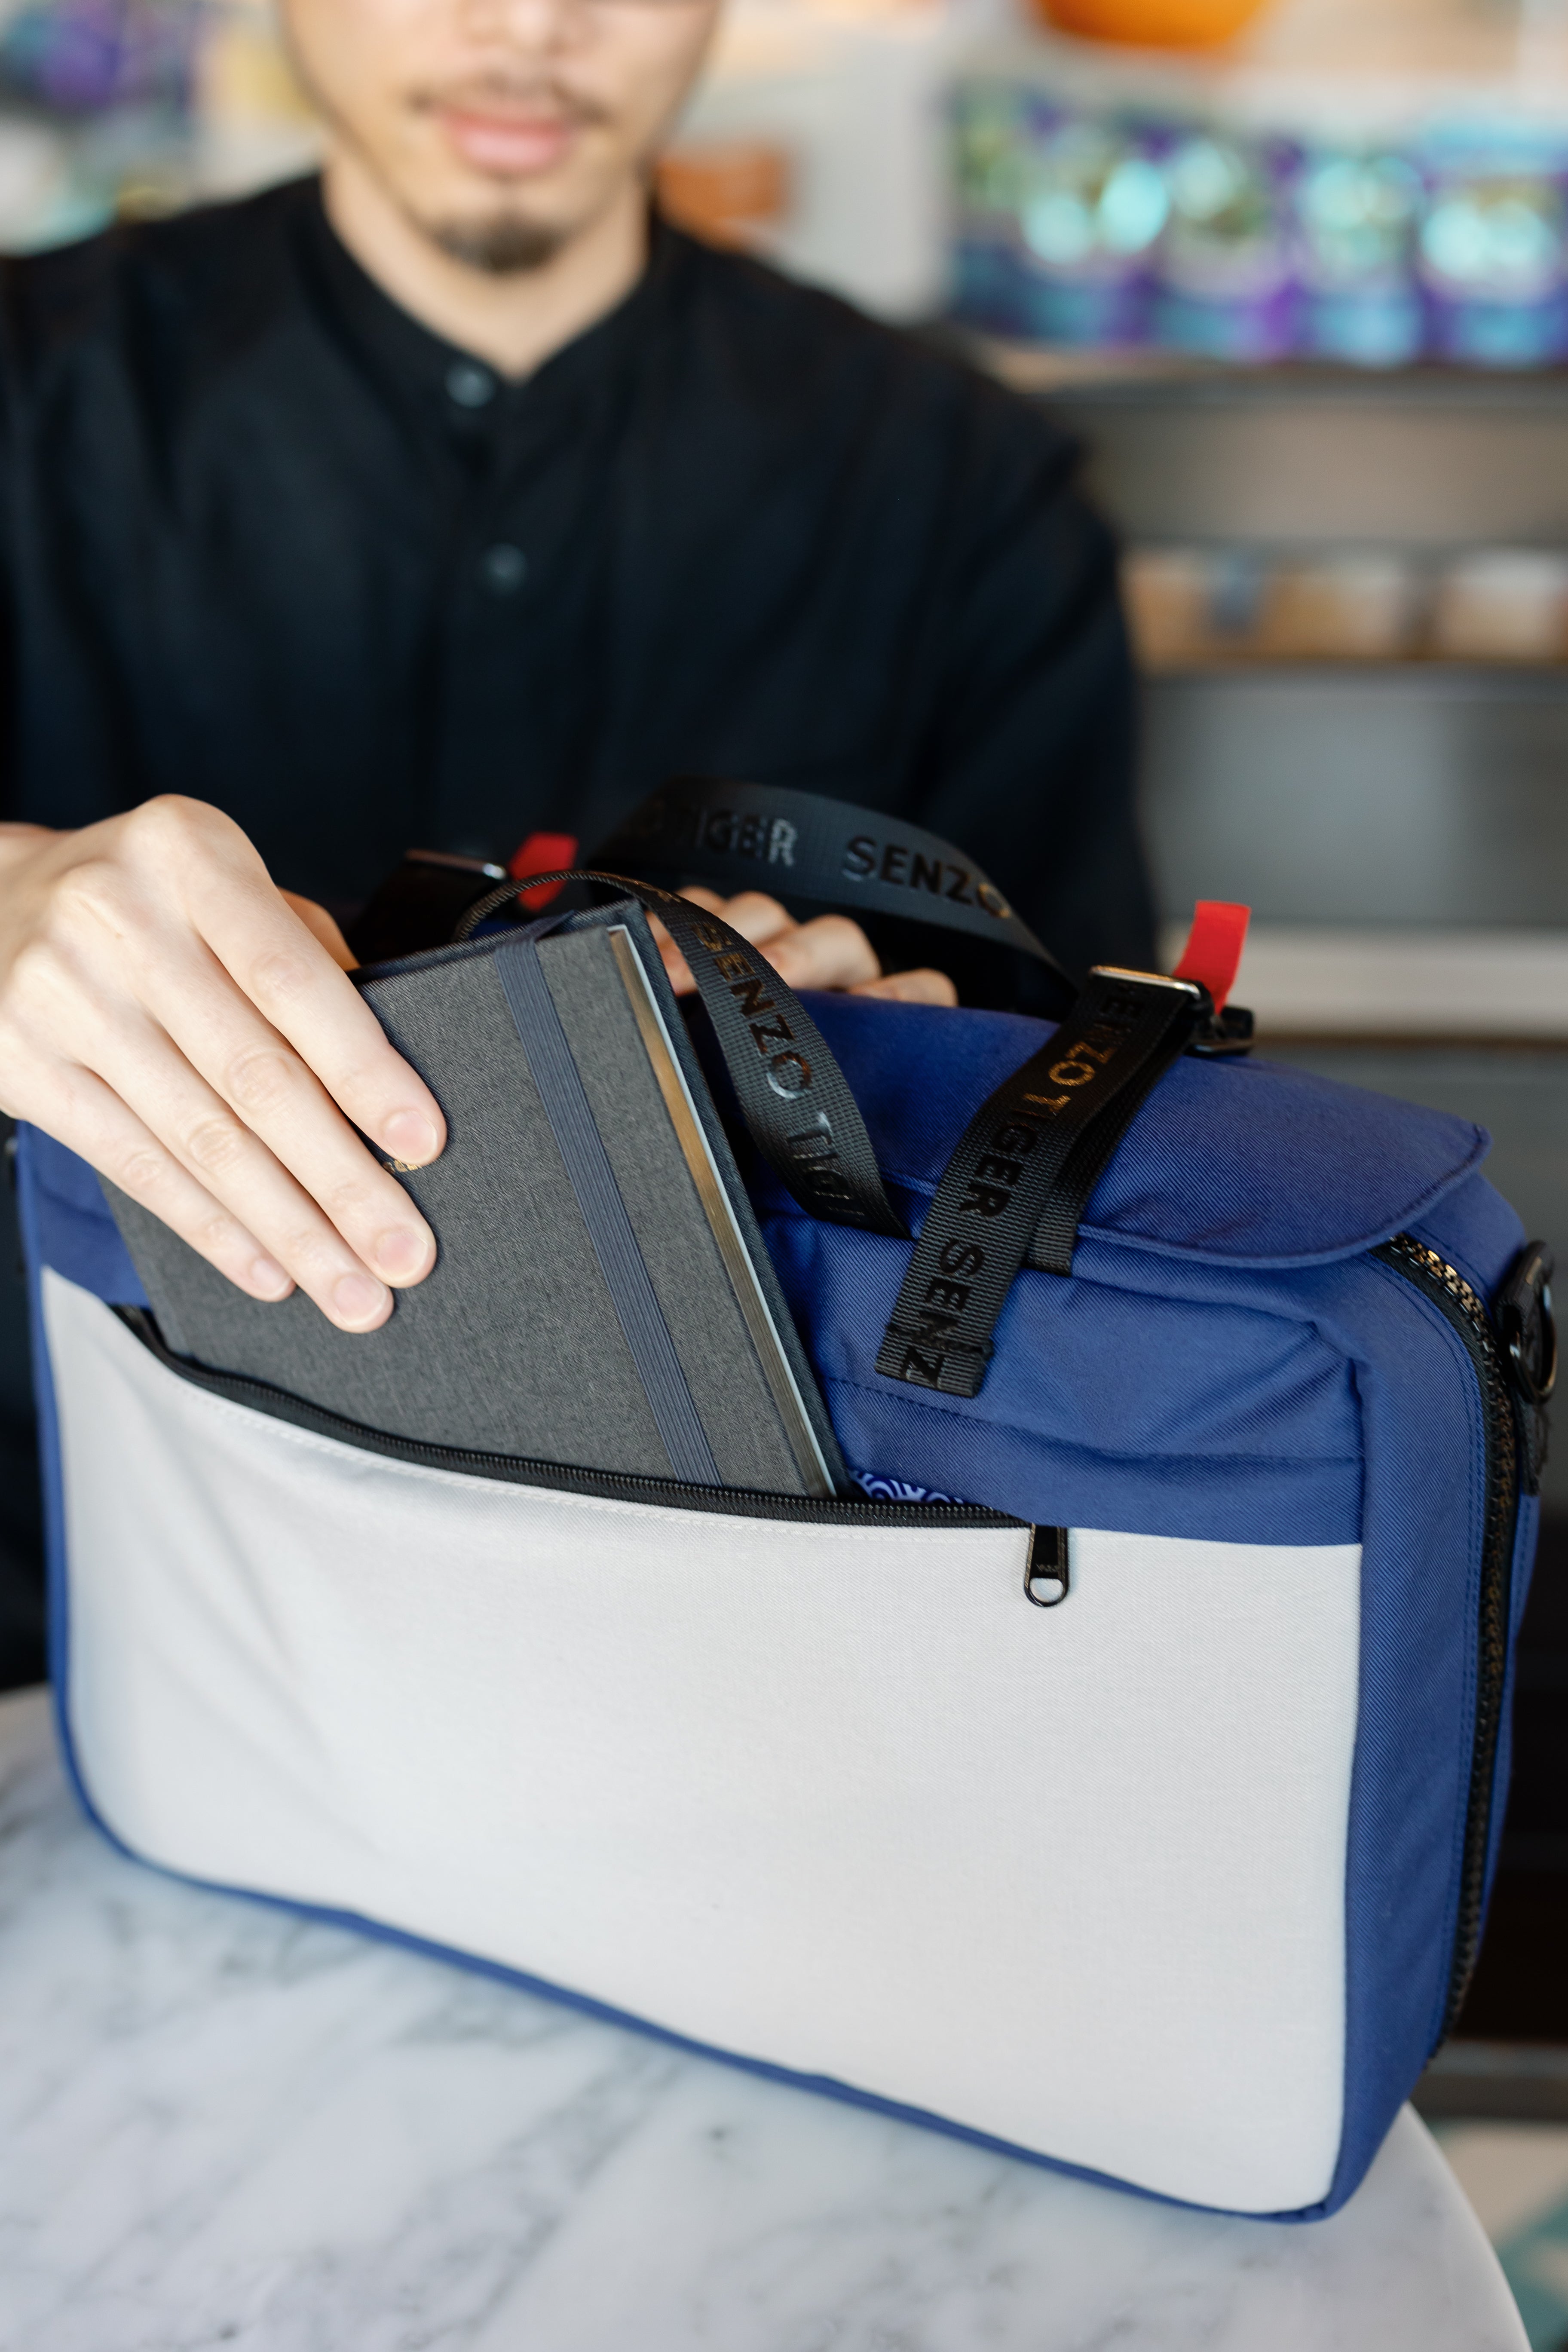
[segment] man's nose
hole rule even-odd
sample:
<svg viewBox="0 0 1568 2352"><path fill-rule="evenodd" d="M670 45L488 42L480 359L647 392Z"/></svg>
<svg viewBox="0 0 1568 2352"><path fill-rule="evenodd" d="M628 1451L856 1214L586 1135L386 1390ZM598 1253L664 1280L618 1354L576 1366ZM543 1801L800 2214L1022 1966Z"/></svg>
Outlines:
<svg viewBox="0 0 1568 2352"><path fill-rule="evenodd" d="M591 20L592 0L458 0L462 28L470 39L536 55L577 44Z"/></svg>

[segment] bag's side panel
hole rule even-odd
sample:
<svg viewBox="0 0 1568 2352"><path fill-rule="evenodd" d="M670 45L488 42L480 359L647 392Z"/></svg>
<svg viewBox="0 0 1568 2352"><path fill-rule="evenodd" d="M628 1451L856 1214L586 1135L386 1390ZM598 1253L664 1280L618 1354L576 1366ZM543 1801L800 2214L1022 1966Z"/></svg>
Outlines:
<svg viewBox="0 0 1568 2352"><path fill-rule="evenodd" d="M1366 1434L1362 1715L1352 1805L1347 1883L1348 2016L1344 2144L1325 2210L1335 2210L1354 2189L1436 2042L1447 1998L1458 1914L1476 1706L1485 1476L1485 1434L1475 1369L1456 1330L1405 1281L1378 1262L1364 1258L1311 1277L1302 1297L1325 1334L1354 1358ZM1480 1177L1468 1178L1416 1232L1489 1297L1524 1238L1517 1217ZM1533 1540L1533 1513L1522 1513L1515 1560ZM1499 1776L1492 1819L1497 1826L1505 1781Z"/></svg>
<svg viewBox="0 0 1568 2352"><path fill-rule="evenodd" d="M564 1986L713 2047L850 2085L1008 2143L1182 2199L1253 2211L1298 2209L1322 2197L1340 2146L1345 1823L1357 1706L1357 1547L1222 1545L1103 1534L1076 1536L1070 1601L1050 1612L1027 1605L1018 1531L825 1528L616 1505L498 1485L368 1455L212 1396L162 1368L100 1303L50 1276L44 1287L61 1400L73 1633L69 1718L93 1801L131 1846L181 1872L362 1915Z"/></svg>
<svg viewBox="0 0 1568 2352"><path fill-rule="evenodd" d="M1517 1257L1526 1237L1516 1212L1485 1179L1477 1176L1451 1192L1413 1229L1414 1234L1462 1273L1483 1297L1491 1298ZM1541 1515L1540 1496L1521 1491L1510 1578L1508 1666L1495 1774L1487 1874L1489 1901L1501 1841L1511 1773L1512 1707L1517 1639L1527 1606L1535 1562Z"/></svg>

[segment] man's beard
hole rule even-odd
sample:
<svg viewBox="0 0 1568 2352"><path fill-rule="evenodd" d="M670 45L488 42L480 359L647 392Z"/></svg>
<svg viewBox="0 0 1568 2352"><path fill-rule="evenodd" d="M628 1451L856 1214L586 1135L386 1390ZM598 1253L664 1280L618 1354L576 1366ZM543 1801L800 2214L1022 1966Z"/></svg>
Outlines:
<svg viewBox="0 0 1568 2352"><path fill-rule="evenodd" d="M561 226L546 225L500 213L488 219L468 221L419 221L415 225L446 255L466 267L494 277L514 276L540 269L552 260L567 241L570 232Z"/></svg>

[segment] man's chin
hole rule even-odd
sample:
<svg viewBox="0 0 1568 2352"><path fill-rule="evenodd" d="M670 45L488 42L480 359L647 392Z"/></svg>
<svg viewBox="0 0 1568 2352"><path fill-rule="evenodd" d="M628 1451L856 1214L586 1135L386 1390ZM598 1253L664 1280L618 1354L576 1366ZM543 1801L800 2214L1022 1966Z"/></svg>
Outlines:
<svg viewBox="0 0 1568 2352"><path fill-rule="evenodd" d="M569 241L571 231L562 226L500 211L485 215L418 218L416 225L437 249L466 268L494 278L519 275L545 268Z"/></svg>

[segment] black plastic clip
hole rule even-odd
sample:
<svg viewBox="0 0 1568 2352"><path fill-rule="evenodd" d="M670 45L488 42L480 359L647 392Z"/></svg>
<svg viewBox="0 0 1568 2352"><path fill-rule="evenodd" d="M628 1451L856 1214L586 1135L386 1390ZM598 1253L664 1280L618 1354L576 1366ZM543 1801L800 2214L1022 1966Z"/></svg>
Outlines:
<svg viewBox="0 0 1568 2352"><path fill-rule="evenodd" d="M1205 1057L1242 1055L1250 1052L1254 1038L1254 1014L1247 1008L1229 1004L1213 1013L1199 1026L1186 1050L1189 1054Z"/></svg>

